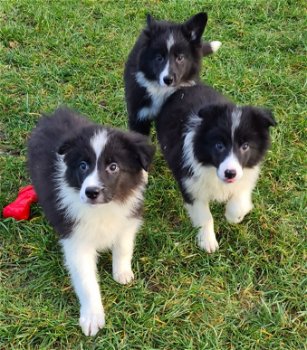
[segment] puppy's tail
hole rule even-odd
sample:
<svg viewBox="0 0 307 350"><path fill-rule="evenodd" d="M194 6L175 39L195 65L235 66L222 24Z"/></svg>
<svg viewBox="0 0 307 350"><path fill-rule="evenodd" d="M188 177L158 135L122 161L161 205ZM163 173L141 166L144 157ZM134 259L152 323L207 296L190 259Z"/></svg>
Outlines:
<svg viewBox="0 0 307 350"><path fill-rule="evenodd" d="M203 57L211 54L214 53L219 50L219 49L222 44L220 41L212 41L210 42L203 42L202 45L202 49Z"/></svg>

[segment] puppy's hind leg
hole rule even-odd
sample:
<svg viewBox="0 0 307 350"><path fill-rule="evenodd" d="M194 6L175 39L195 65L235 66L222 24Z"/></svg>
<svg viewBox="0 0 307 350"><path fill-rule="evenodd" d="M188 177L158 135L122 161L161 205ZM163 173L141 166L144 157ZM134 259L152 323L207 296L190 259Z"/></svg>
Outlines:
<svg viewBox="0 0 307 350"><path fill-rule="evenodd" d="M199 232L197 236L198 242L199 247L205 250L209 253L215 252L219 247L214 231L213 217L212 216L209 207L209 203L205 203L200 201L195 200L192 204L187 204L185 205L192 221L193 225L200 228Z"/></svg>

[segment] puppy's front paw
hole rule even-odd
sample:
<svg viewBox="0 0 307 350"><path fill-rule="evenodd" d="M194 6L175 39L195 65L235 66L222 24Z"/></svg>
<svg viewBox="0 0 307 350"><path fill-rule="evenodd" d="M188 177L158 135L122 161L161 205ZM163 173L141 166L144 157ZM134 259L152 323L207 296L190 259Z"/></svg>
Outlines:
<svg viewBox="0 0 307 350"><path fill-rule="evenodd" d="M241 214L232 215L234 214L227 212L225 214L226 220L230 223L235 224L239 223L243 220L245 215Z"/></svg>
<svg viewBox="0 0 307 350"><path fill-rule="evenodd" d="M100 329L104 327L105 323L105 318L104 311L102 310L86 309L81 311L79 320L79 324L82 329L83 333L87 336L95 336L99 330Z"/></svg>
<svg viewBox="0 0 307 350"><path fill-rule="evenodd" d="M218 250L219 246L214 233L207 234L202 231L200 231L197 237L199 247L209 253L212 253Z"/></svg>
<svg viewBox="0 0 307 350"><path fill-rule="evenodd" d="M134 274L133 274L132 270L125 270L127 271L123 271L113 272L113 277L115 281L121 284L127 284L131 282L134 278Z"/></svg>
<svg viewBox="0 0 307 350"><path fill-rule="evenodd" d="M252 210L253 206L252 202L247 202L243 204L239 202L240 203L232 202L228 202L226 206L225 216L228 222L231 223L235 223L233 224L239 223L243 220L246 214Z"/></svg>

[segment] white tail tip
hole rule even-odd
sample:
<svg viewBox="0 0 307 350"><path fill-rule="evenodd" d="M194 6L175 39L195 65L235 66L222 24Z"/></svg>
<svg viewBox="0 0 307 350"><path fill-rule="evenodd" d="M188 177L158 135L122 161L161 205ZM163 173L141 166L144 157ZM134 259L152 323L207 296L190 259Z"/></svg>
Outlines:
<svg viewBox="0 0 307 350"><path fill-rule="evenodd" d="M220 41L213 41L211 42L210 43L210 47L211 45L212 52L214 52L218 51L222 44Z"/></svg>

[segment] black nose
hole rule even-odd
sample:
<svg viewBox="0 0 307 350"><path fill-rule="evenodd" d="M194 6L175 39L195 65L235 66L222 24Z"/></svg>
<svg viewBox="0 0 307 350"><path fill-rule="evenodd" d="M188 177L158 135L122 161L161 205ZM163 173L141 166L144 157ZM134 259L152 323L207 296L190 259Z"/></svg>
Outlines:
<svg viewBox="0 0 307 350"><path fill-rule="evenodd" d="M85 190L85 192L86 196L90 199L96 199L98 196L100 192L100 188L98 187L87 187Z"/></svg>
<svg viewBox="0 0 307 350"><path fill-rule="evenodd" d="M164 77L163 80L166 85L171 85L172 84L174 79L172 79L174 78L168 75Z"/></svg>
<svg viewBox="0 0 307 350"><path fill-rule="evenodd" d="M226 171L225 169L225 178L230 179L234 178L236 175L236 170L231 170L227 169Z"/></svg>

